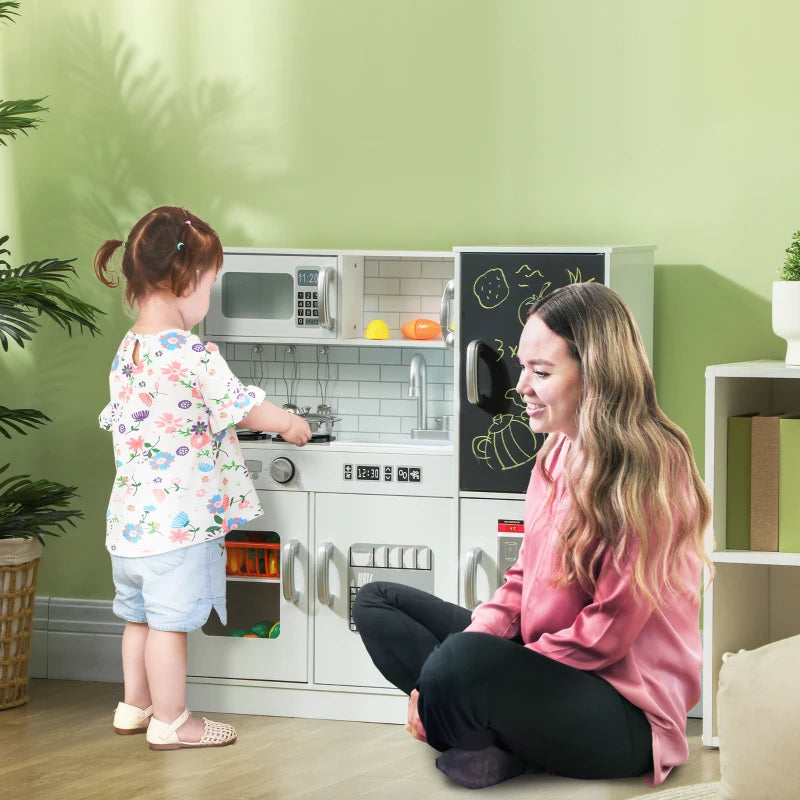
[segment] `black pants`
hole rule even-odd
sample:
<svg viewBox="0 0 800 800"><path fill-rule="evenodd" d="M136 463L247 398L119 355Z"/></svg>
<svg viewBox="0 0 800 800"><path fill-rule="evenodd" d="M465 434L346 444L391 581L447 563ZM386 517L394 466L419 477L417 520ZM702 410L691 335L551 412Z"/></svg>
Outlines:
<svg viewBox="0 0 800 800"><path fill-rule="evenodd" d="M572 778L618 778L639 776L652 769L652 732L644 713L620 695L611 685L596 675L561 664L524 647L521 642L481 633L462 633L472 617L468 610L421 591L395 583L375 582L360 589L353 610L354 620L370 657L386 679L406 693L419 689L419 712L429 743L438 750L454 748L477 750L495 744L524 758L533 767Z"/></svg>

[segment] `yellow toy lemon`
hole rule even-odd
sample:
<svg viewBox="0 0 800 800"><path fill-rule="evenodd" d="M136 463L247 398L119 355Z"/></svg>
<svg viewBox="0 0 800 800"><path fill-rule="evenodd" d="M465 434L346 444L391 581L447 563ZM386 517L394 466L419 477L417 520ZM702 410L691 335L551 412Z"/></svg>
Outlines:
<svg viewBox="0 0 800 800"><path fill-rule="evenodd" d="M382 319L375 319L368 324L365 333L365 338L375 340L388 339L390 335L388 325Z"/></svg>

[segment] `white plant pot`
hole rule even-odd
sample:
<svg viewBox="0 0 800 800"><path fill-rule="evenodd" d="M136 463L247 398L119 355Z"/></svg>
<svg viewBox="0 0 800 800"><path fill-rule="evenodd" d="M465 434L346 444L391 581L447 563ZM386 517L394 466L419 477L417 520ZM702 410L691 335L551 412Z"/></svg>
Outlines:
<svg viewBox="0 0 800 800"><path fill-rule="evenodd" d="M773 285L772 302L772 316L773 332L787 341L787 348L785 363L792 365L800 365L800 281L774 281Z"/></svg>

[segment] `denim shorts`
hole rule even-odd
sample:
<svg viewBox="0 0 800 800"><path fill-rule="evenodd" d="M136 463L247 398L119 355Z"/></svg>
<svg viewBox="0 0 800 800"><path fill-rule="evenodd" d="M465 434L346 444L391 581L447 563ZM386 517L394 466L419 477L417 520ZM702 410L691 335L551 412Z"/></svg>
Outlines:
<svg viewBox="0 0 800 800"><path fill-rule="evenodd" d="M150 628L163 631L188 632L201 627L207 621L213 606L223 624L227 624L226 601L225 555L224 538L183 547L161 554L138 557L123 557L111 555L112 571L116 592L113 607L114 614L128 622L147 623Z"/></svg>

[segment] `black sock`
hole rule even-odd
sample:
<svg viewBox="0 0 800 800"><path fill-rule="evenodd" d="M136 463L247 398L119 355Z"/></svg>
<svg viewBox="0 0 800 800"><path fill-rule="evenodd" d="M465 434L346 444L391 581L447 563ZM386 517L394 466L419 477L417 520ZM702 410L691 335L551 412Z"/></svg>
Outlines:
<svg viewBox="0 0 800 800"><path fill-rule="evenodd" d="M436 760L437 768L458 784L471 789L486 787L525 773L527 764L521 757L501 749L494 744L480 750L470 751L453 748L441 754Z"/></svg>

